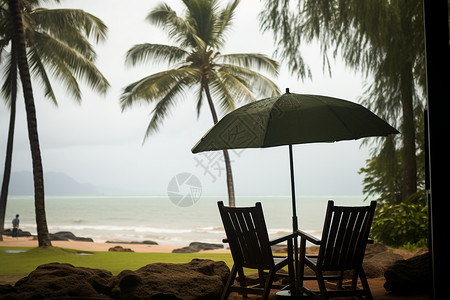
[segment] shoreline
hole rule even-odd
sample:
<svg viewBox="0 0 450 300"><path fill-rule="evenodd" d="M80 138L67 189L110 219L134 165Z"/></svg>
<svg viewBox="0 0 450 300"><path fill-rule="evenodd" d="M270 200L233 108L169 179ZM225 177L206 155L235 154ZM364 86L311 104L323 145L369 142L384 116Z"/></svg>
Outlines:
<svg viewBox="0 0 450 300"><path fill-rule="evenodd" d="M103 251L108 252L109 249L118 246L131 249L137 253L172 253L173 250L185 247L185 245L159 245L137 244L132 244L117 242L119 243L92 242L78 241L71 240L67 241L52 241L52 245L55 247L66 248L77 250L94 252ZM3 241L0 241L0 247L38 247L38 241L33 239L32 237L21 237L13 238L9 236L3 236ZM197 252L200 253L230 253L229 249L224 248L222 249L208 250Z"/></svg>

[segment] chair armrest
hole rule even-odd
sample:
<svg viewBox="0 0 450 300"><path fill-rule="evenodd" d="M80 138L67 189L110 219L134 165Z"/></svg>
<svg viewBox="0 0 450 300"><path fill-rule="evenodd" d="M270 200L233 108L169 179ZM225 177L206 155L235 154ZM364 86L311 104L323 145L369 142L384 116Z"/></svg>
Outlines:
<svg viewBox="0 0 450 300"><path fill-rule="evenodd" d="M269 241L270 246L271 245L275 245L288 240L291 239L293 239L296 235L293 233L291 233L291 234L283 236L273 240Z"/></svg>
<svg viewBox="0 0 450 300"><path fill-rule="evenodd" d="M299 230L298 229L295 233L301 237L316 245L320 245L322 241L313 236L303 231Z"/></svg>

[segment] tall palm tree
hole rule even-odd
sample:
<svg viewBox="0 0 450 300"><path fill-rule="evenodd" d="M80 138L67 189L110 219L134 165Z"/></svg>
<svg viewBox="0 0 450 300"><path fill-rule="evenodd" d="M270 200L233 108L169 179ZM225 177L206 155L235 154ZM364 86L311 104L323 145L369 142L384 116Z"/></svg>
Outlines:
<svg viewBox="0 0 450 300"><path fill-rule="evenodd" d="M31 152L32 152L33 170L35 197L35 203L37 230L40 234L38 236L38 243L40 247L52 246L49 238L48 229L45 216L44 193L43 174L36 119L36 113L34 104L34 100L29 69L26 52L25 38L24 29L22 21L22 16L19 5L19 0L8 0L10 10L13 23L14 33L13 37L16 43L16 46L19 71L22 84L27 116L28 130Z"/></svg>
<svg viewBox="0 0 450 300"><path fill-rule="evenodd" d="M216 104L224 112L235 109L235 100L255 101L253 94L254 90L262 95L270 96L279 94L279 88L269 79L255 70L265 71L272 75L278 75L278 63L262 54L251 53L226 55L219 52L225 46L225 35L232 23L233 15L240 0L235 0L228 4L225 8L221 9L217 0L182 0L186 9L183 17L178 16L176 12L168 5L163 3L152 10L147 16L147 20L167 31L169 37L177 46L147 43L135 45L127 52L126 63L134 65L147 61L167 62L174 68L147 76L125 87L121 97L121 105L123 110L140 101L156 102L145 136L155 132L167 114L186 89L196 86L196 106L198 115L206 98L214 123L218 122L219 118L217 113ZM228 193L230 207L235 205L233 181L230 160L227 150L223 151L226 168Z"/></svg>
<svg viewBox="0 0 450 300"><path fill-rule="evenodd" d="M77 79L83 79L95 90L104 94L109 86L108 82L94 64L95 52L87 38L91 37L97 42L105 39L107 29L101 20L81 10L67 9L45 9L39 7L42 1L38 0L22 0L19 4L19 9L22 15L24 36L28 59L32 75L39 80L45 91L45 96L57 104L56 96L53 90L50 78L56 78L65 85L67 89L77 101L81 101L81 92ZM11 168L14 128L17 82L17 51L13 18L4 0L0 4L0 62L3 66L5 80L2 86L2 92L11 109L5 166L0 201L0 240L3 229Z"/></svg>
<svg viewBox="0 0 450 300"><path fill-rule="evenodd" d="M415 123L417 119L413 112L421 111L423 98L419 93L426 90L423 18L423 0L391 1L380 0L364 1L356 0L342 1L338 0L292 1L287 6L286 0L280 1L265 0L264 10L261 14L263 28L274 32L278 44L283 58L293 63L294 70L302 74L303 60L298 50L303 42L309 42L315 39L319 40L324 56L324 61L328 61L327 51L334 49L334 55L342 55L343 61L350 67L367 75L373 75L374 81L365 91L364 100L368 107L388 120L395 126L401 126L401 142L403 149L402 202L417 191L417 176ZM388 145L380 144L379 150Z"/></svg>

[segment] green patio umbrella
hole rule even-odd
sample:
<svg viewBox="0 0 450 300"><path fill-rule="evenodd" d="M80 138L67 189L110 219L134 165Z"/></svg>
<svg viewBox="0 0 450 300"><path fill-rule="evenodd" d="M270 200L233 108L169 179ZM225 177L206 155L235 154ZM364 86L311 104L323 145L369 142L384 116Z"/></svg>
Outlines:
<svg viewBox="0 0 450 300"><path fill-rule="evenodd" d="M398 133L398 131L366 108L356 103L325 96L288 93L290 89L286 89L286 94L257 101L243 106L229 113L210 129L192 149L192 153L228 149L253 148L260 148L289 145L293 220L293 231L298 229L295 194L292 145L305 143L328 142L357 139L365 137L378 136L385 136Z"/></svg>

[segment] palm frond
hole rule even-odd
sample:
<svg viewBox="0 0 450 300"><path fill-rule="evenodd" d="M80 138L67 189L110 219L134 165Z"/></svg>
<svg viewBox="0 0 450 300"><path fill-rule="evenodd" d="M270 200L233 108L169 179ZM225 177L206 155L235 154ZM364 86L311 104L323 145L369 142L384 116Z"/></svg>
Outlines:
<svg viewBox="0 0 450 300"><path fill-rule="evenodd" d="M158 26L167 31L168 37L176 43L180 45L180 48L189 48L193 46L190 40L192 33L196 33L193 27L184 19L178 16L174 10L171 7L164 3L162 3L156 7L147 15L146 20L155 25Z"/></svg>
<svg viewBox="0 0 450 300"><path fill-rule="evenodd" d="M56 97L52 87L51 82L44 65L35 48L30 48L27 54L31 72L33 76L39 78L44 90L44 94L47 98L51 99L54 104L58 105ZM81 99L81 92L77 84L70 90L75 99L79 102ZM73 77L70 78L73 80Z"/></svg>
<svg viewBox="0 0 450 300"><path fill-rule="evenodd" d="M188 56L187 52L179 47L166 45L145 43L146 44L139 44L134 46L127 52L126 57L126 63L133 66L137 64L149 61L155 60L158 62L166 62L170 64L177 62Z"/></svg>
<svg viewBox="0 0 450 300"><path fill-rule="evenodd" d="M234 85L232 90L230 90L228 84L224 82L223 78L220 77L219 74L215 73L212 80L210 82L210 88L212 96L215 102L219 104L220 112L223 114L231 111L235 109L235 105L236 101L239 97L241 100L244 93L235 93L235 91L239 89ZM242 85L242 81L237 84ZM251 92L250 95L251 98Z"/></svg>
<svg viewBox="0 0 450 300"><path fill-rule="evenodd" d="M30 14L34 22L39 25L39 30L53 36L58 39L70 43L73 38L77 36L85 36L88 38L93 38L96 43L106 40L107 32L107 26L98 18L91 14L79 9L55 9L37 8Z"/></svg>
<svg viewBox="0 0 450 300"><path fill-rule="evenodd" d="M147 128L143 143L149 135L158 131L159 127L165 118L176 101L185 98L184 93L185 89L189 88L197 79L198 71L187 67L180 69L176 70L173 75L178 78L175 80L171 80L172 85L167 85L163 83L164 89L163 97L159 99L155 107L152 112L152 117Z"/></svg>
<svg viewBox="0 0 450 300"><path fill-rule="evenodd" d="M152 112L152 117L147 128L143 142L145 142L146 138L153 133L157 132L161 124L165 118L176 101L180 99L179 95L183 95L184 89L188 86L181 81L179 81L168 90L167 91L162 99L159 100L156 105Z"/></svg>
<svg viewBox="0 0 450 300"><path fill-rule="evenodd" d="M30 66L31 75L38 80L45 93L46 98L50 98L54 104L58 104L52 86L52 79L56 79L62 82L66 89L77 101L81 101L81 91L77 80L85 80L88 85L98 92L105 93L109 86L108 82L94 64L96 54L92 45L88 39L92 39L96 42L104 41L107 33L107 27L100 19L81 10L71 9L47 9L39 7L47 1L39 0L29 0L21 2L27 49L27 54ZM5 49L12 40L10 14L1 5L0 16L1 50ZM10 57L11 53L5 55L1 57Z"/></svg>
<svg viewBox="0 0 450 300"><path fill-rule="evenodd" d="M74 82L72 78L78 78L84 80L93 89L101 93L106 93L109 86L108 82L92 61L88 59L77 51L58 40L44 34L36 34L36 39L38 42L34 46L45 65L49 65L51 70L51 74L65 83L68 88L72 88L76 85L70 83Z"/></svg>
<svg viewBox="0 0 450 300"><path fill-rule="evenodd" d="M177 85L181 82L184 84L192 84L199 80L200 76L199 71L191 68L185 67L186 68L174 69L157 73L143 78L125 87L122 93L120 100L122 111L131 106L138 103L139 101L148 102L159 101Z"/></svg>
<svg viewBox="0 0 450 300"><path fill-rule="evenodd" d="M247 68L235 65L223 64L218 72L221 76L234 77L238 80L246 83L250 88L252 92L259 95L263 97L279 95L280 91L277 85L269 78L265 76L260 73ZM234 88L232 82L229 86L230 89Z"/></svg>
<svg viewBox="0 0 450 300"><path fill-rule="evenodd" d="M264 71L274 76L278 76L279 64L274 60L263 54L255 53L239 53L237 54L230 54L222 55L217 59L225 62L223 63L233 64L247 68Z"/></svg>
<svg viewBox="0 0 450 300"><path fill-rule="evenodd" d="M3 65L2 72L2 77L4 80L1 90L2 97L5 103L9 105L10 105L11 99L12 85L13 81L12 74L12 68L15 68L17 71L17 66L12 66L12 60L10 59ZM15 81L17 85L18 83L18 77L17 75Z"/></svg>
<svg viewBox="0 0 450 300"><path fill-rule="evenodd" d="M220 13L214 29L217 42L217 47L220 48L224 45L226 41L225 38L225 34L232 24L232 21L234 16L235 10L240 1L241 0L234 0L234 1L228 4L225 9L223 9Z"/></svg>
<svg viewBox="0 0 450 300"><path fill-rule="evenodd" d="M197 118L199 118L202 105L203 105L203 87L200 83L196 92L196 103Z"/></svg>

